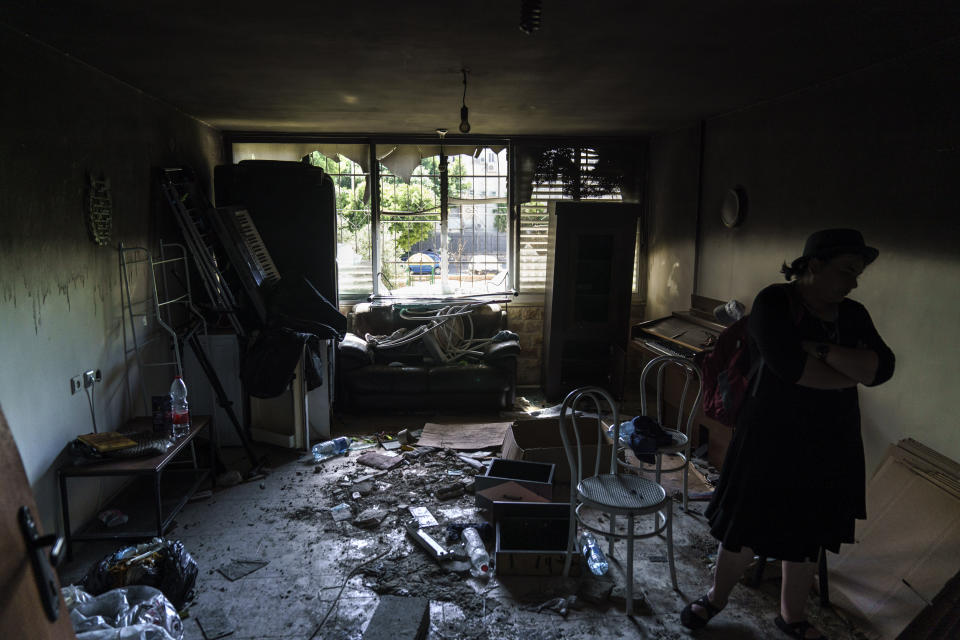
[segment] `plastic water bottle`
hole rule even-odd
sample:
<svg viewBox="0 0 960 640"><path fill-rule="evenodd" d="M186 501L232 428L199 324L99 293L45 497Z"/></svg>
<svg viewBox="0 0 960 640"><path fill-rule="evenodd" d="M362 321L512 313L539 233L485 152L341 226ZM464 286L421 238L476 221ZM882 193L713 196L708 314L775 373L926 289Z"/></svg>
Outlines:
<svg viewBox="0 0 960 640"><path fill-rule="evenodd" d="M471 566L470 572L473 577L488 577L491 575L490 564L490 559L485 547L477 530L471 527L463 528L461 535L464 541L464 548L466 553L470 560Z"/></svg>
<svg viewBox="0 0 960 640"><path fill-rule="evenodd" d="M608 562L603 553L596 539L591 532L587 531L581 535L579 541L580 549L586 560L588 566L593 574L598 575L603 575L607 573L609 567Z"/></svg>
<svg viewBox="0 0 960 640"><path fill-rule="evenodd" d="M331 440L322 442L317 444L312 447L313 456L315 461L319 462L326 459L343 453L349 449L350 445L350 439L342 436Z"/></svg>
<svg viewBox="0 0 960 640"><path fill-rule="evenodd" d="M619 434L620 440L622 444L629 444L630 436L635 430L633 419L620 423ZM608 429L608 436L612 439L614 435L614 425L611 425Z"/></svg>
<svg viewBox="0 0 960 640"><path fill-rule="evenodd" d="M189 432L190 426L190 420L187 396L187 388L181 376L176 376L171 385L169 394L171 406L171 435L178 436Z"/></svg>

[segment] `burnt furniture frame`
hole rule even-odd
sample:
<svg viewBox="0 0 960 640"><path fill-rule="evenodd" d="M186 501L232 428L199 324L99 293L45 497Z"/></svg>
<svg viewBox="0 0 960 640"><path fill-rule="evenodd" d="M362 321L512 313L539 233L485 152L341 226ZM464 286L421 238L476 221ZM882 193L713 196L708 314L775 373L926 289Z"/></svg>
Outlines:
<svg viewBox="0 0 960 640"><path fill-rule="evenodd" d="M205 480L210 479L212 487L214 482L212 468L198 468L195 453L191 447L192 469L166 469L205 428L209 430L210 456L211 464L216 458L211 416L192 416L190 431L177 439L166 453L146 458L118 459L88 465L63 467L58 472L66 545L67 557L72 558L72 543L76 541L138 539L162 536L177 514ZM132 477L136 480L142 479L152 484L154 502L155 528L151 529L137 528L137 524L132 522L109 529L95 520L75 533L71 531L69 512L69 494L68 479L73 478ZM184 476L186 481L176 502L165 510L161 481L166 471ZM152 417L136 417L127 422L121 432L149 431L152 427ZM120 502L125 492L133 493L135 482L121 491L116 502Z"/></svg>

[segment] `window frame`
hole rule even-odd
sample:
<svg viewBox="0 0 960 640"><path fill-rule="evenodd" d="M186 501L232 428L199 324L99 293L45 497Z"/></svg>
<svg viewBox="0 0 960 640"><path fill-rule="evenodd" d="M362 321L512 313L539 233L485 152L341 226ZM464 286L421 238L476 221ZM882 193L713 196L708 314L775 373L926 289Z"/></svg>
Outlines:
<svg viewBox="0 0 960 640"><path fill-rule="evenodd" d="M301 134L259 132L225 131L222 135L225 163L234 164L233 144L244 143L299 144L362 144L368 147L369 184L371 203L371 275L374 289L369 293L340 296L340 304L349 305L378 298L379 287L379 265L373 256L381 256L380 170L376 147L406 144L438 145L440 141L436 135L402 134ZM448 134L443 141L444 145L454 146L467 145L481 147L502 146L507 149L507 196L508 200L507 251L508 276L503 297L520 304L542 300L545 291L538 289L522 291L519 272L520 258L520 234L521 216L517 190L517 160L515 151L518 144L534 144L542 146L588 148L611 142L626 144L635 143L638 154L645 153L647 138L638 136L619 137L603 136L483 136ZM634 302L641 302L645 289L643 278L645 267L640 261L643 256L638 251L635 257L635 270L638 275L637 289L633 294ZM641 219L638 229L639 248L643 251L645 222ZM448 215L445 197L441 208L444 221ZM637 175L637 180L645 181L644 176ZM640 201L644 204L646 199L641 195Z"/></svg>

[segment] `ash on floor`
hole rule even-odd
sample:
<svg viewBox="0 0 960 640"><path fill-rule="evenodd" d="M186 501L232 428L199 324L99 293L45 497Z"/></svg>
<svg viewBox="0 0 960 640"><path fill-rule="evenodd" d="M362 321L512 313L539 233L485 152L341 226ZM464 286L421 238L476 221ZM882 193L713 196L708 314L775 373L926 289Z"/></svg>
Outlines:
<svg viewBox="0 0 960 640"><path fill-rule="evenodd" d="M185 620L186 640L202 640L201 627L188 618L227 618L235 627L232 640L304 639L360 639L382 595L417 596L431 600L429 639L489 640L584 638L646 638L675 639L689 636L679 622L679 610L707 590L716 547L697 511L684 514L675 504L674 543L681 594L671 588L662 537L636 542L634 588L644 598L633 619L624 617L622 598L626 549L620 542L607 577L615 584L597 602L581 578L496 576L486 581L470 577L465 561L438 563L407 535L405 526L414 519L409 507L426 507L438 523L426 530L444 544L446 524L482 521L470 492L473 476L479 472L451 451L435 450L419 456L409 455L400 466L385 472L357 464L361 450L316 465L310 456L289 459L289 454L270 450L271 459L288 458L262 479L218 490L210 498L186 505L169 537L182 540L201 568L196 597ZM758 588L737 587L725 611L711 622L706 638L773 638L781 634L772 623L778 604L777 571L769 571ZM822 609L812 594L808 610L811 619L831 638L853 638L854 631L830 609ZM65 584L79 578L92 562L117 545L90 544L79 547L76 559L61 571ZM268 562L263 567L233 582L216 569L238 560ZM464 493L447 500L436 499L437 489L460 483ZM540 607L549 601L577 595L563 616L557 607Z"/></svg>

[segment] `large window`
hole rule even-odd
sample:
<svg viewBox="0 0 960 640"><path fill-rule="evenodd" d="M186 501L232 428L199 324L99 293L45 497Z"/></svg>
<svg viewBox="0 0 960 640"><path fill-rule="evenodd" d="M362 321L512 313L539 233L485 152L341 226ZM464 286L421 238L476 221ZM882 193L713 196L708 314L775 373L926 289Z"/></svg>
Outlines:
<svg viewBox="0 0 960 640"><path fill-rule="evenodd" d="M339 154L333 154L337 159L328 157L318 151L312 151L307 157L311 164L323 168L333 180L335 189L337 214L337 257L340 298L352 298L366 296L372 291L372 247L370 194L368 190L369 175L357 162Z"/></svg>
<svg viewBox="0 0 960 640"><path fill-rule="evenodd" d="M462 154L446 156L446 167L442 167L440 155L422 157L408 179L389 168L389 155L380 166L380 294L399 296L428 296L494 294L505 291L509 285L508 268L507 151L482 148L474 155ZM447 201L446 216L441 208L445 188ZM399 148L392 153L404 153L412 150Z"/></svg>
<svg viewBox="0 0 960 640"><path fill-rule="evenodd" d="M597 182L596 175L609 176L609 155L606 172L597 171L599 154L591 147L523 147L532 158L558 158L558 175L543 174L540 161L532 178L511 167L506 142L481 145L397 144L373 143L354 140L349 142L291 143L239 142L233 144L234 162L250 159L305 161L322 168L334 180L337 214L337 255L340 300L358 300L373 294L394 297L424 297L494 295L516 288L520 293L542 293L545 286L549 237L548 208L551 201L570 199L621 200L621 189ZM511 224L508 179L512 175L527 188L513 188L513 194L527 194L516 208L519 217Z"/></svg>

